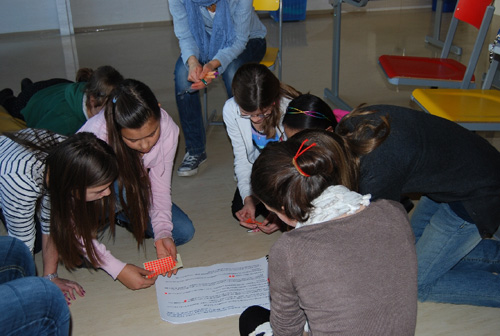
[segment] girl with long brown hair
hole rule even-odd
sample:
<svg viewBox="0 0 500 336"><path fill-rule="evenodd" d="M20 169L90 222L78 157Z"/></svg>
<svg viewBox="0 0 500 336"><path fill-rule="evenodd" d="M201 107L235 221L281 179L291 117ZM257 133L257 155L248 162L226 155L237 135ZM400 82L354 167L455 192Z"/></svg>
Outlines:
<svg viewBox="0 0 500 336"><path fill-rule="evenodd" d="M393 105L374 105L359 107L344 117L336 128L336 132L348 145L349 151L357 157L357 164L352 166L360 175L358 191L362 193L370 193L374 199L400 200L404 194L421 195L411 217L411 222L415 236L418 260L419 300L500 307L500 251L500 157L500 152L485 139L451 121L420 111ZM295 125L295 130L301 130L300 125Z"/></svg>
<svg viewBox="0 0 500 336"><path fill-rule="evenodd" d="M186 214L171 201L171 182L172 170L178 142L179 128L165 110L161 108L155 96L149 87L142 82L132 79L125 79L113 92L105 110L88 121L80 130L94 133L100 138L108 142L116 153L120 169L120 173L117 186L119 198L123 211L117 214L117 218L132 231L139 245L143 242L145 236L154 237L158 259L169 256L177 257L176 245L181 245L191 240L194 234L193 224Z"/></svg>
<svg viewBox="0 0 500 336"><path fill-rule="evenodd" d="M414 335L417 315L417 263L413 235L406 212L398 202L386 200L371 201L371 196L353 191L357 183L358 176L352 168L355 158L347 147L347 142L335 133L319 130L304 130L285 142L268 144L253 166L251 180L253 194L271 211L277 214L283 222L294 228L282 234L269 252L270 324L256 318L264 308L252 308L240 316L241 335L247 335L260 323L259 332L266 331L266 335L302 335L307 320L311 334L338 335Z"/></svg>
<svg viewBox="0 0 500 336"><path fill-rule="evenodd" d="M118 176L118 166L116 157L111 147L91 133L80 133L67 138L45 130L25 129L17 133L0 136L0 206L4 222L10 235L23 241L33 253L43 250L43 275L54 282L65 294L67 300L76 299L75 293L84 296L84 290L78 283L57 277L58 262L61 261L67 268L71 269L81 265L83 255L94 268L102 268L114 278L123 282L127 287L135 289L148 287L155 282L147 279L134 283L126 282L127 274L137 272L144 276L151 273L133 265L123 263L112 256L105 246L97 241L97 234L109 225L114 233L114 190L110 186Z"/></svg>

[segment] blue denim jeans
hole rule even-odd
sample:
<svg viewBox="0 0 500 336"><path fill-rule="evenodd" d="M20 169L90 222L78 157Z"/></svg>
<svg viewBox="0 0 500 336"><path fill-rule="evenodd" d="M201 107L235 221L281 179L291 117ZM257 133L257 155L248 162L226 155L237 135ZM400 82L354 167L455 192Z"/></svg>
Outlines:
<svg viewBox="0 0 500 336"><path fill-rule="evenodd" d="M186 151L193 155L199 155L205 152L206 137L202 114L199 90L191 93L186 93L193 83L187 80L188 74L188 68L183 62L180 56L176 63L174 72L175 82L176 101L182 129L184 134L186 146ZM235 73L242 64L254 62L260 62L265 55L266 47L266 39L251 39L248 42L244 51L234 60L228 66L222 74L223 81L227 92L228 98L232 97L231 85Z"/></svg>
<svg viewBox="0 0 500 336"><path fill-rule="evenodd" d="M189 218L179 207L172 203L172 223L173 221L172 237L177 247L188 242L194 237L195 229L192 222ZM150 219L145 234L150 237L154 237L154 234L152 224ZM116 218L122 221L129 223L130 222L123 211L116 214Z"/></svg>
<svg viewBox="0 0 500 336"><path fill-rule="evenodd" d="M0 296L1 300L0 311L0 335L69 335L70 321L70 313L64 296L60 289L49 280L35 276L35 268L33 257L25 244L15 238L6 236L0 236Z"/></svg>
<svg viewBox="0 0 500 336"><path fill-rule="evenodd" d="M418 265L418 284L419 300L460 304L500 307L500 276L496 274L500 272L500 242L493 240L487 240L481 239L476 226L456 215L447 203L437 203L426 197L422 197L419 202L411 218L411 223L415 234Z"/></svg>
<svg viewBox="0 0 500 336"><path fill-rule="evenodd" d="M172 237L176 246L182 245L188 242L193 238L195 231L193 224L189 217L177 206L172 202L172 220L173 226L172 233ZM125 222L130 223L130 221L122 210L116 214L116 219ZM150 219L145 234L150 237L154 237L154 234L152 224ZM115 192L117 200L116 200L118 207L120 203L118 187L118 183L116 181L114 184ZM126 194L125 199L126 201Z"/></svg>

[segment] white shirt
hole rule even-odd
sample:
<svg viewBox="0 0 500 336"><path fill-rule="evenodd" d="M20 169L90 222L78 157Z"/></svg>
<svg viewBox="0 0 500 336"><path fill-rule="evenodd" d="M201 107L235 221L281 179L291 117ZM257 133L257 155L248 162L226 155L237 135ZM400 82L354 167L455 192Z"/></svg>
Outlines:
<svg viewBox="0 0 500 336"><path fill-rule="evenodd" d="M253 164L260 154L259 150L254 146L252 141L251 120L240 117L238 111L239 107L233 98L227 100L223 108L223 118L227 132L230 138L233 149L234 159L234 166L238 187L242 200L251 195L250 177ZM280 105L281 119L277 129L277 132L285 137L282 122L287 107L290 101L288 98L281 98Z"/></svg>

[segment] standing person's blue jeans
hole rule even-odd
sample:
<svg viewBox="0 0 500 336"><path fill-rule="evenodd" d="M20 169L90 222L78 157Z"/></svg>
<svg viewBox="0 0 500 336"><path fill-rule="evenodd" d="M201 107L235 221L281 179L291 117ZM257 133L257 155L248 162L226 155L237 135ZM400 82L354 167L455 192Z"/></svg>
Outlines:
<svg viewBox="0 0 500 336"><path fill-rule="evenodd" d="M0 296L1 300L0 311L0 335L69 335L70 323L70 313L64 296L60 289L49 280L36 276L33 257L25 244L15 238L6 236L0 236Z"/></svg>
<svg viewBox="0 0 500 336"><path fill-rule="evenodd" d="M175 67L175 83L176 101L182 129L184 134L186 146L186 151L193 155L202 155L205 151L206 138L202 115L202 110L199 92L186 93L193 83L187 80L188 74L188 68L183 62L180 56ZM231 85L235 73L242 64L254 62L260 62L265 54L266 48L266 39L250 39L247 44L245 49L233 62L229 64L226 70L221 74L228 94L228 98L232 97Z"/></svg>
<svg viewBox="0 0 500 336"><path fill-rule="evenodd" d="M424 196L420 200L411 218L411 222L416 238L416 248L418 263L418 290L419 300L460 304L500 307L500 252L500 242L481 238L475 224L467 222L456 214L447 203L437 203Z"/></svg>

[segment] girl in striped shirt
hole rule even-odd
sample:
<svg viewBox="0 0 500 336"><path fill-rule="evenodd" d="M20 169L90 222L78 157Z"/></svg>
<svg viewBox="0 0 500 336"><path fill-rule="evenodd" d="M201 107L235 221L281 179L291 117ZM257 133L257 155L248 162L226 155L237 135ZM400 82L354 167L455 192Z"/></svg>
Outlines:
<svg viewBox="0 0 500 336"><path fill-rule="evenodd" d="M43 274L57 285L65 294L68 301L76 299L75 292L82 297L85 292L78 283L57 277L57 268L59 260L68 268L74 268L82 263L82 254L96 268L102 268L115 278L121 279L118 275L125 268L148 275L149 272L133 265L126 265L112 256L103 245L96 240L97 232L107 226L107 216L113 233L114 227L114 197L106 197L114 193L110 186L119 174L116 157L112 149L106 143L90 133L79 133L68 138L45 130L26 129L14 134L6 134L0 137L0 207L9 235L22 240L34 254L38 221L40 225L43 255ZM146 279L140 284L135 284L135 288L148 287L154 283L155 278Z"/></svg>

